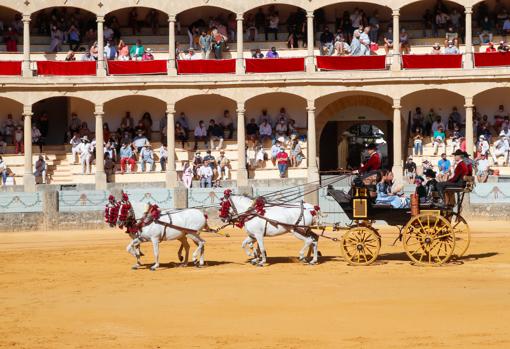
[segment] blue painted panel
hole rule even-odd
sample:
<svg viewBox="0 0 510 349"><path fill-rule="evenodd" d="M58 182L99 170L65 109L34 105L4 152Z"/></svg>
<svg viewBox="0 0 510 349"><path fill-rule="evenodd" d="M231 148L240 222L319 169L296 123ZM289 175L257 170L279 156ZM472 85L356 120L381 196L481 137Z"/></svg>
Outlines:
<svg viewBox="0 0 510 349"><path fill-rule="evenodd" d="M510 204L510 183L477 183L470 195L470 203L475 204Z"/></svg>
<svg viewBox="0 0 510 349"><path fill-rule="evenodd" d="M43 207L42 194L37 192L35 193L15 192L9 193L0 193L0 213L15 213L38 212L43 212Z"/></svg>
<svg viewBox="0 0 510 349"><path fill-rule="evenodd" d="M149 203L156 204L163 209L170 209L174 208L174 192L172 189L158 188L143 188L139 189L125 189L124 191L128 194L130 202L135 206L140 205L144 205Z"/></svg>
<svg viewBox="0 0 510 349"><path fill-rule="evenodd" d="M109 192L105 191L59 191L59 212L74 212L97 211L103 211L108 199Z"/></svg>
<svg viewBox="0 0 510 349"><path fill-rule="evenodd" d="M188 190L188 207L192 208L194 207L199 208L219 205L219 204L224 192L228 188L192 188ZM235 195L238 192L236 188L230 188Z"/></svg>
<svg viewBox="0 0 510 349"><path fill-rule="evenodd" d="M303 200L304 188L303 186L297 186L299 187L294 186L280 187L255 187L254 185L253 190L254 197L266 195L271 195L268 201L275 200L281 200L286 201L291 200L288 202L299 202ZM283 190L286 191L279 192Z"/></svg>

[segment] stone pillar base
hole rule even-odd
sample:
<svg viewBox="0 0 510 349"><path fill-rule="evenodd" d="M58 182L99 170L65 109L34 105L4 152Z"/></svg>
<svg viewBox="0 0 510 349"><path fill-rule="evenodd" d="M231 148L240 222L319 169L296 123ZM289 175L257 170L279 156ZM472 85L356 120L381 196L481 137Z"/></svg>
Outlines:
<svg viewBox="0 0 510 349"><path fill-rule="evenodd" d="M317 167L312 167L314 168L308 168L308 177L307 182L310 183L314 182L318 182L320 178L319 172Z"/></svg>
<svg viewBox="0 0 510 349"><path fill-rule="evenodd" d="M173 192L174 192L174 208L180 209L189 207L188 206L188 189L186 188L175 188Z"/></svg>
<svg viewBox="0 0 510 349"><path fill-rule="evenodd" d="M30 62L24 61L22 63L22 76L26 78L27 77L33 77L33 72L30 68Z"/></svg>
<svg viewBox="0 0 510 349"><path fill-rule="evenodd" d="M463 68L466 69L473 69L474 67L474 65L472 53L466 53L465 58L464 64Z"/></svg>
<svg viewBox="0 0 510 349"><path fill-rule="evenodd" d="M24 191L27 192L36 192L36 185L35 176L32 174L25 173L23 176L23 181Z"/></svg>
<svg viewBox="0 0 510 349"><path fill-rule="evenodd" d="M306 71L307 73L311 73L316 72L315 62L314 61L314 57L307 57L306 60Z"/></svg>
<svg viewBox="0 0 510 349"><path fill-rule="evenodd" d="M104 65L104 61L98 61L97 72L96 71L96 76L101 77L106 77L107 75L106 69L105 69Z"/></svg>
<svg viewBox="0 0 510 349"><path fill-rule="evenodd" d="M239 75L243 75L245 74L244 59L236 59L236 74Z"/></svg>
<svg viewBox="0 0 510 349"><path fill-rule="evenodd" d="M169 60L167 64L167 75L170 76L177 76L177 71L176 67L175 60Z"/></svg>
<svg viewBox="0 0 510 349"><path fill-rule="evenodd" d="M391 67L391 71L401 71L400 54L395 54L397 55L393 55L392 60Z"/></svg>
<svg viewBox="0 0 510 349"><path fill-rule="evenodd" d="M166 188L177 188L178 186L178 180L177 173L175 170L171 170L166 172Z"/></svg>
<svg viewBox="0 0 510 349"><path fill-rule="evenodd" d="M248 185L248 173L246 169L238 169L237 172L237 178L236 183L237 181L237 187L247 187Z"/></svg>
<svg viewBox="0 0 510 349"><path fill-rule="evenodd" d="M106 190L107 188L107 182L106 173L104 172L96 172L95 177L95 184L96 190Z"/></svg>

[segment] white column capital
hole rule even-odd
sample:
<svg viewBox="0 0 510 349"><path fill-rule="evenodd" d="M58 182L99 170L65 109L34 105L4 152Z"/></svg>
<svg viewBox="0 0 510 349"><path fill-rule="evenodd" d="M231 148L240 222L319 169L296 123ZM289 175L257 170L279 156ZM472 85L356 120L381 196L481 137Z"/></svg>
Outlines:
<svg viewBox="0 0 510 349"><path fill-rule="evenodd" d="M24 14L22 17L22 22L27 23L28 21L28 24L31 20L31 15Z"/></svg>
<svg viewBox="0 0 510 349"><path fill-rule="evenodd" d="M472 14L473 12L472 7L465 7L465 14Z"/></svg>
<svg viewBox="0 0 510 349"><path fill-rule="evenodd" d="M104 112L103 105L95 105L94 114L96 117L99 116L105 115L104 114Z"/></svg>
<svg viewBox="0 0 510 349"><path fill-rule="evenodd" d="M237 110L236 108L236 113L239 115L244 115L246 111L244 108L238 108Z"/></svg>
<svg viewBox="0 0 510 349"><path fill-rule="evenodd" d="M169 14L168 21L169 23L173 23L171 22L175 23L176 21L176 15L172 14Z"/></svg>
<svg viewBox="0 0 510 349"><path fill-rule="evenodd" d="M244 20L244 16L243 18L244 14L242 13L237 13L236 16L236 20L238 21L242 21Z"/></svg>
<svg viewBox="0 0 510 349"><path fill-rule="evenodd" d="M400 15L400 9L393 9L392 12L392 16L395 17L399 17Z"/></svg>
<svg viewBox="0 0 510 349"><path fill-rule="evenodd" d="M394 99L393 102L392 108L395 109L401 109L402 107L400 101L400 99Z"/></svg>
<svg viewBox="0 0 510 349"><path fill-rule="evenodd" d="M315 109L315 100L307 100L307 110L313 109L314 112Z"/></svg>
<svg viewBox="0 0 510 349"><path fill-rule="evenodd" d="M105 21L105 20L104 16L97 16L96 21L98 23L104 23Z"/></svg>
<svg viewBox="0 0 510 349"><path fill-rule="evenodd" d="M26 117L31 117L33 114L32 109L32 105L25 105L24 104L23 109L22 115Z"/></svg>
<svg viewBox="0 0 510 349"><path fill-rule="evenodd" d="M175 104L171 103L168 103L167 105L166 112L167 116L169 114L173 114L175 115L176 113Z"/></svg>
<svg viewBox="0 0 510 349"><path fill-rule="evenodd" d="M466 108L470 108L474 107L473 101L473 97L465 97L465 106Z"/></svg>
<svg viewBox="0 0 510 349"><path fill-rule="evenodd" d="M307 15L305 16L308 18L312 18L313 20L314 16L314 11L307 11Z"/></svg>

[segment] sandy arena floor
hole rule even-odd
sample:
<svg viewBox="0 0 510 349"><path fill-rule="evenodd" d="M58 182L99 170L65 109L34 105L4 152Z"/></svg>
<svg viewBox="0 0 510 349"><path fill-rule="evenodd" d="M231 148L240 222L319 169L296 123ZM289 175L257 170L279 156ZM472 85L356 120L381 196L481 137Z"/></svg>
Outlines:
<svg viewBox="0 0 510 349"><path fill-rule="evenodd" d="M438 268L415 267L410 264L400 245L391 247L395 234L384 235L381 258L377 264L369 267L351 267L339 258L339 245L333 241L321 240L322 264L313 267L300 264L294 258L302 244L291 236L269 239L267 243L270 267L260 268L246 264L246 257L240 247L244 234L236 230L230 239L207 235L206 258L209 266L202 268L176 268L177 242L162 243L162 268L154 273L146 269L135 271L130 269L134 259L124 251L129 238L118 230L87 232L72 231L8 233L0 235L0 348L11 348L284 348L510 348L510 235L504 223L474 223L475 235L467 258L460 263ZM152 250L149 244L143 246L147 268L152 262Z"/></svg>

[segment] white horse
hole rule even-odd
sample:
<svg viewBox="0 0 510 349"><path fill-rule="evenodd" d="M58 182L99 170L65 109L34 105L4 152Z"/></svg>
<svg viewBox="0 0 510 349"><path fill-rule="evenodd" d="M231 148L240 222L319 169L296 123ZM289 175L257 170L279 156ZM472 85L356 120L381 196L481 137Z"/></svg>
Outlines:
<svg viewBox="0 0 510 349"><path fill-rule="evenodd" d="M204 259L205 241L198 235L202 229L207 228L207 220L203 213L197 209L185 209L177 211L162 211L158 219L159 223L155 221L143 227L140 232L127 247L127 251L136 258L136 263L132 268L137 269L141 266L140 261L140 255L138 247L144 242L151 241L153 245L153 249L155 262L150 269L154 271L159 267L159 242L166 240L178 240L182 243L178 255L183 247L185 251L184 261L180 258L182 262L180 266L186 266L188 261L190 246L186 239L189 238L198 246L192 256L192 260L195 265L200 266L204 266Z"/></svg>
<svg viewBox="0 0 510 349"><path fill-rule="evenodd" d="M229 201L228 214L220 217L224 221L235 221L237 217L246 214L244 224L248 237L243 241L242 246L248 256L253 256L248 247L252 248L255 242L257 242L257 247L254 251L254 257L250 262L255 265L262 266L266 265L266 251L264 243L264 236L271 237L281 235L287 233L291 233L297 238L303 241L304 245L299 254L299 261L306 261L305 256L305 252L312 248L313 252L313 257L309 264L317 264L318 260L318 236L314 233L309 228L313 223L317 208L310 204L304 203L289 203L265 207L263 217L250 215L250 212L256 213L253 206L253 199L242 196L226 194L223 200L224 202Z"/></svg>

